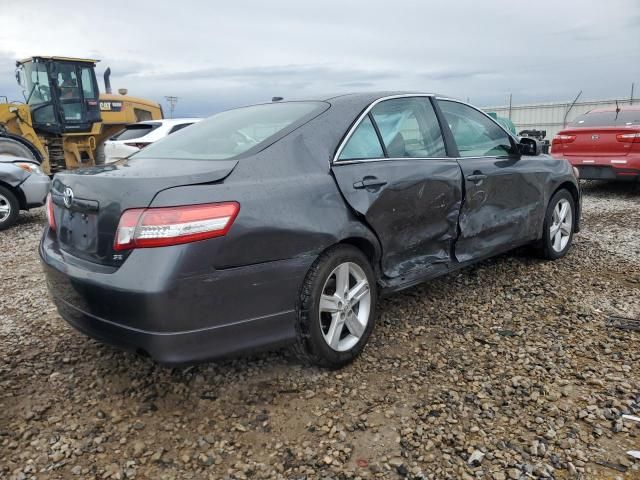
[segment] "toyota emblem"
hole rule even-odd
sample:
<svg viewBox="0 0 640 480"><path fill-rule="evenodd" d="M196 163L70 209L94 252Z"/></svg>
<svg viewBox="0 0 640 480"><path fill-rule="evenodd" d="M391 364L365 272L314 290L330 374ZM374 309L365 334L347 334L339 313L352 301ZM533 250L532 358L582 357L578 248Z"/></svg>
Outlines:
<svg viewBox="0 0 640 480"><path fill-rule="evenodd" d="M73 202L74 198L74 194L72 189L68 187L64 189L63 194L63 199L64 205L68 208L70 208Z"/></svg>

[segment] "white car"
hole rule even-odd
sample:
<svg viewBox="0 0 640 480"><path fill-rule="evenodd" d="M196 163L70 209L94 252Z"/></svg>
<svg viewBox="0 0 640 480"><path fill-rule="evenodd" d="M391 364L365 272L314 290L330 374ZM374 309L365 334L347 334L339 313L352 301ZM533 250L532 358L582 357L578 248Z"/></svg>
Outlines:
<svg viewBox="0 0 640 480"><path fill-rule="evenodd" d="M121 131L112 137L104 143L104 155L105 163L111 163L128 156L138 151L146 146L167 136L177 131L201 120L200 118L176 118L174 119L168 119L144 121L128 125Z"/></svg>

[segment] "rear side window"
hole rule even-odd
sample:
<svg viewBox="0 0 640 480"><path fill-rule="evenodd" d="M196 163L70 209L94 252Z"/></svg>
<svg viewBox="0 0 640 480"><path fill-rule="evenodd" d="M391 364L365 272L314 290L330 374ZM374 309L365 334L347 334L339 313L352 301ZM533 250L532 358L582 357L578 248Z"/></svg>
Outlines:
<svg viewBox="0 0 640 480"><path fill-rule="evenodd" d="M369 116L367 116L356 129L346 144L339 156L338 160L352 160L372 158L379 158L384 157L384 153L376 132Z"/></svg>
<svg viewBox="0 0 640 480"><path fill-rule="evenodd" d="M328 105L323 102L280 102L250 106L222 112L167 137L161 142L154 143L133 156L137 158L157 158L207 160L221 160L235 157L248 151L269 145L270 141L278 139L274 136L284 134L301 125L326 109Z"/></svg>
<svg viewBox="0 0 640 480"><path fill-rule="evenodd" d="M156 129L162 124L159 123L148 123L144 124L134 124L126 126L125 129L110 138L110 140L130 140L140 138L150 133Z"/></svg>
<svg viewBox="0 0 640 480"><path fill-rule="evenodd" d="M573 120L569 125L573 127L625 126L636 125L640 125L640 109L638 110L622 110L617 113L615 111L607 112L593 112L582 115Z"/></svg>
<svg viewBox="0 0 640 480"><path fill-rule="evenodd" d="M380 103L372 109L371 114L378 128L387 151L388 158L416 158L445 157L446 153L443 139L437 117L429 100L423 97L412 97L387 100Z"/></svg>
<svg viewBox="0 0 640 480"><path fill-rule="evenodd" d="M467 105L456 102L439 100L438 102L452 133L461 157L498 156L505 156L512 152L511 140L507 133L486 115Z"/></svg>
<svg viewBox="0 0 640 480"><path fill-rule="evenodd" d="M168 133L168 135L169 135L186 127L190 125L192 125L192 123L185 123L183 124L179 124L172 127Z"/></svg>

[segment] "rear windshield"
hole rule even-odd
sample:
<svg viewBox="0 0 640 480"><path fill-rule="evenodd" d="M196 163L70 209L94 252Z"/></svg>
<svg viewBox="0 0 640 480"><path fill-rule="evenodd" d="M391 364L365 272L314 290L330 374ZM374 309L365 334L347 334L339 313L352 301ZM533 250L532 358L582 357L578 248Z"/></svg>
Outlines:
<svg viewBox="0 0 640 480"><path fill-rule="evenodd" d="M146 135L159 127L162 123L153 122L155 123L141 123L137 124L127 125L124 130L111 137L110 140L130 140L139 138Z"/></svg>
<svg viewBox="0 0 640 480"><path fill-rule="evenodd" d="M275 136L300 125L325 109L327 104L320 102L284 102L258 105L240 108L219 113L188 128L181 130L162 140L147 147L134 155L135 158L192 159L201 160L221 160L235 157L255 147L267 146Z"/></svg>
<svg viewBox="0 0 640 480"><path fill-rule="evenodd" d="M593 112L582 115L578 117L570 123L570 126L577 127L617 126L640 125L640 110L623 110L617 113L615 111L607 112Z"/></svg>

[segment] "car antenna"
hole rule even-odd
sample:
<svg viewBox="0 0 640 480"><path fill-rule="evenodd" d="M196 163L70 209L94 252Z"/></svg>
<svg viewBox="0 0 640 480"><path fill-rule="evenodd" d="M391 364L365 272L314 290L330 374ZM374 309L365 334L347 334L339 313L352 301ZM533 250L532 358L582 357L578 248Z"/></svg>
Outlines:
<svg viewBox="0 0 640 480"><path fill-rule="evenodd" d="M278 102L283 100L284 98L280 96L274 96L271 101L274 102Z"/></svg>
<svg viewBox="0 0 640 480"><path fill-rule="evenodd" d="M617 120L619 113L621 110L618 104L618 100L617 99L615 100L616 106L616 116L614 120L615 121Z"/></svg>

